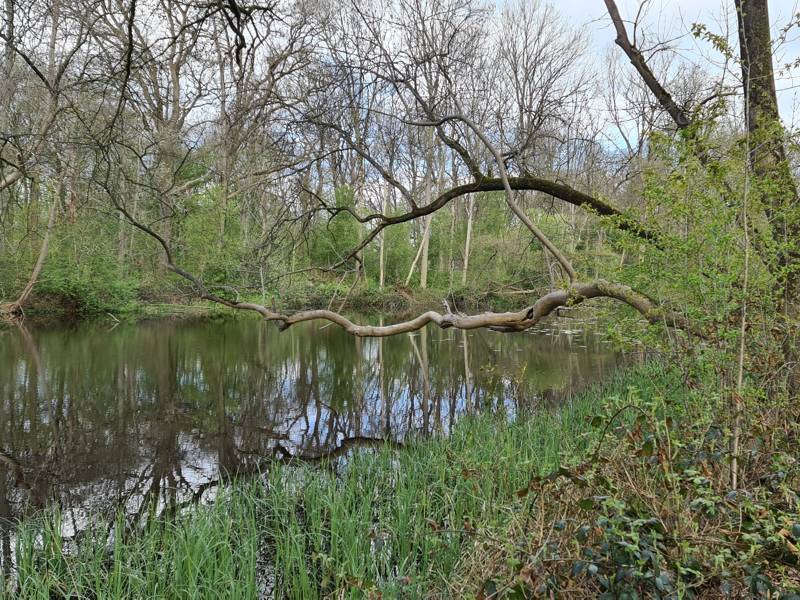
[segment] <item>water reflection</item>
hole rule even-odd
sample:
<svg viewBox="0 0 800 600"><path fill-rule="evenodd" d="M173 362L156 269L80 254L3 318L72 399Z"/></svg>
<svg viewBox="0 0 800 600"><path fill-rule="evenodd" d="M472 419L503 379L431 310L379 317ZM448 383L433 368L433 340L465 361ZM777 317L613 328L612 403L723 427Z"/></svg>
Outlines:
<svg viewBox="0 0 800 600"><path fill-rule="evenodd" d="M164 507L174 507L210 493L219 477L264 466L266 461L294 456L317 457L358 440L394 439L448 432L459 415L473 411L498 410L512 417L530 407L558 402L568 391L601 377L616 364L616 356L590 329L575 330L575 321L554 322L549 329L512 335L483 331L448 331L432 328L391 339L353 339L335 326L307 323L280 333L272 326L251 319L225 322L158 322L107 328L89 325L66 329L30 331L12 328L0 331L0 547L6 569L10 559L9 523L51 502L59 503L71 523L79 524L88 514L123 506L131 516L143 509L145 498L155 498Z"/></svg>

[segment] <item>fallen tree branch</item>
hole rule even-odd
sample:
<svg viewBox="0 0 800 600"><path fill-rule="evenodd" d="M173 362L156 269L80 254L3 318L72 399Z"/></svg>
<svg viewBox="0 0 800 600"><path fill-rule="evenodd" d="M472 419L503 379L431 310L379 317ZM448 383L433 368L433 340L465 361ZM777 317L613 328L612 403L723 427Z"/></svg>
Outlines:
<svg viewBox="0 0 800 600"><path fill-rule="evenodd" d="M261 315L265 320L277 322L280 330L284 330L294 324L307 321L324 320L337 324L350 334L359 337L385 337L418 330L431 323L443 328L472 329L485 328L502 332L519 332L533 327L559 307L574 306L592 298L611 298L624 303L638 311L651 324L663 323L670 327L681 329L699 337L706 337L706 333L690 322L684 315L666 310L641 293L625 285L600 279L589 283L577 282L564 289L556 290L542 296L532 305L516 312L488 312L472 315L466 315L447 312L427 311L412 319L388 325L361 325L336 312L322 309L300 311L288 314L279 312L256 303L232 302L210 294L201 295L204 299L223 304L235 309L252 311Z"/></svg>
<svg viewBox="0 0 800 600"><path fill-rule="evenodd" d="M568 276L570 283L575 283L578 276L570 261L539 227L529 217L519 206L514 199L514 196L502 155L495 145L491 142L479 126L465 114L457 98L453 98L460 113L457 117L471 129L494 157L498 168L505 195L506 202L511 210L529 230L545 249L550 252Z"/></svg>
<svg viewBox="0 0 800 600"><path fill-rule="evenodd" d="M666 310L646 295L626 285L600 279L587 283L572 281L567 288L552 291L539 298L533 305L519 311L498 313L492 312L470 315L428 311L412 319L389 325L378 326L357 324L341 314L328 310L308 310L285 314L255 303L233 301L210 292L199 278L176 265L169 245L166 240L151 228L137 220L117 199L112 190L107 190L115 206L131 224L157 241L164 251L166 268L190 282L194 287L200 298L236 309L256 312L269 321L276 321L280 330L284 330L296 323L317 320L326 320L336 324L352 335L359 337L384 337L418 330L431 322L442 328L473 329L486 328L502 332L514 332L523 331L532 327L559 307L576 305L593 298L612 298L631 306L652 324L664 324L702 338L707 337L706 333L681 314Z"/></svg>

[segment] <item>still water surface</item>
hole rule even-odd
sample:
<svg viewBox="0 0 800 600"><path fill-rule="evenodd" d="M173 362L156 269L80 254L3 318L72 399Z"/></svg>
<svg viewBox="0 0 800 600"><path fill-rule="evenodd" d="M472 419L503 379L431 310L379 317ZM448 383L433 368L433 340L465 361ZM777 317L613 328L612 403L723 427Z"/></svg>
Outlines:
<svg viewBox="0 0 800 600"><path fill-rule="evenodd" d="M499 411L512 418L524 410L559 403L574 390L611 372L619 358L597 332L572 320L553 321L545 328L518 334L434 329L383 339L357 339L324 322L299 324L280 334L273 325L251 319L220 322L155 322L115 326L85 325L69 328L33 330L14 328L0 329L0 537L7 537L13 522L49 503L58 503L74 521L121 506L134 516L149 498L165 505L200 499L228 474L263 468L270 460L320 456L355 442L446 434L460 415L481 411Z"/></svg>

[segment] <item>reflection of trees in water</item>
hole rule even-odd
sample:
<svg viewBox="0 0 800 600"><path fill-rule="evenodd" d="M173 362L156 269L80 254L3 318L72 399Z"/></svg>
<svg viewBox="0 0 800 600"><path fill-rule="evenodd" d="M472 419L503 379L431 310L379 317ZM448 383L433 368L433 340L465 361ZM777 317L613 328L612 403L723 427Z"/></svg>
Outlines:
<svg viewBox="0 0 800 600"><path fill-rule="evenodd" d="M0 464L0 523L19 517L28 509L53 500L71 511L76 524L90 511L109 511L121 502L132 516L142 510L147 497L168 510L202 493L219 478L264 466L269 457L292 455L317 456L348 445L343 440L371 440L388 436L395 439L449 431L458 415L469 410L499 410L511 415L535 403L555 404L563 391L597 377L614 364L613 353L599 349L591 336L540 335L431 330L385 339L354 339L333 326L300 325L280 334L266 324L246 320L226 323L178 324L163 323L116 327L111 333L99 327L48 331L6 330L0 348L0 448L18 462L24 474L24 486L10 467ZM6 542L9 528L0 524Z"/></svg>

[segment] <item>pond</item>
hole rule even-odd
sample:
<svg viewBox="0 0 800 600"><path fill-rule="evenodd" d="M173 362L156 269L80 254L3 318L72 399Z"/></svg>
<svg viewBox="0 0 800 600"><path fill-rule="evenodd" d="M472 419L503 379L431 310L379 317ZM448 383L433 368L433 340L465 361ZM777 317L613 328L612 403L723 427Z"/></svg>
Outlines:
<svg viewBox="0 0 800 600"><path fill-rule="evenodd" d="M0 525L4 567L8 565L13 522L48 504L57 503L76 526L88 516L122 507L133 517L153 498L163 506L201 500L226 475L259 470L272 460L312 460L362 443L446 434L461 415L479 411L499 411L510 418L537 407L556 405L573 390L604 377L618 363L618 356L596 329L572 319L553 320L546 327L519 334L427 328L415 333L381 339L359 339L323 322L299 324L284 332L254 318L222 321L157 321L113 326L92 324L53 329L6 328L0 332Z"/></svg>

